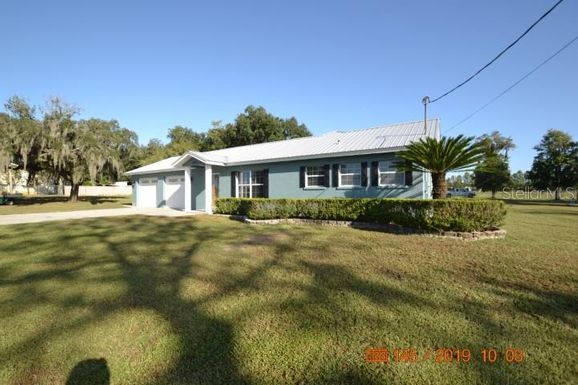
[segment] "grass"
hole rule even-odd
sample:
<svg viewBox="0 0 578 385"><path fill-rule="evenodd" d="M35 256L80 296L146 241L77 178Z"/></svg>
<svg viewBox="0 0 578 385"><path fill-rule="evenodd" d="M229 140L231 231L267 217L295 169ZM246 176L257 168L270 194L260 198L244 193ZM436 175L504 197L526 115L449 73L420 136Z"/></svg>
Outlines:
<svg viewBox="0 0 578 385"><path fill-rule="evenodd" d="M53 212L76 211L81 210L100 209L121 208L125 205L131 204L131 197L79 197L78 202L68 202L68 197L56 196L31 196L29 197L19 197L14 205L10 206L6 205L0 205L0 215L19 214Z"/></svg>
<svg viewBox="0 0 578 385"><path fill-rule="evenodd" d="M578 194L578 190L574 189L563 189L561 192L561 201L554 201L555 196L554 191L538 190L509 190L496 192L495 198L504 200L508 202L526 201L539 202L547 204L552 203L566 204L571 203L576 203ZM491 196L491 192L478 190L476 193L476 197L489 199Z"/></svg>
<svg viewBox="0 0 578 385"><path fill-rule="evenodd" d="M378 233L345 228L302 226L250 226L219 217L127 217L2 227L0 243L0 384L23 384L94 383L133 384L561 384L572 384L578 377L578 270L578 208L552 205L511 205L506 225L507 239L471 242ZM370 347L415 348L421 353L432 347L470 348L474 359L469 363L435 363L433 359L418 363L364 363L364 351ZM502 352L509 346L525 350L526 360L520 364L507 364L501 356L495 364L481 363L481 348L495 348Z"/></svg>

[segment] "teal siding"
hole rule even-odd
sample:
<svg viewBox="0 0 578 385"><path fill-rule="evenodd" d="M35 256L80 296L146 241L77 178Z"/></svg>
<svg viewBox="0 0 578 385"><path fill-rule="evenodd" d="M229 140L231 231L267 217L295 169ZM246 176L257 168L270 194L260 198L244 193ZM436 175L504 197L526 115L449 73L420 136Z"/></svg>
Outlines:
<svg viewBox="0 0 578 385"><path fill-rule="evenodd" d="M192 210L205 210L204 199L205 195L204 176L204 167L201 168L193 168L191 171L192 182L191 186L192 202Z"/></svg>
<svg viewBox="0 0 578 385"><path fill-rule="evenodd" d="M413 186L392 188L371 186L350 188L342 187L312 188L301 188L299 181L300 166L319 166L330 165L330 175L333 171L332 164L363 162L368 162L368 179L371 180L370 164L374 161L390 161L395 159L393 154L377 154L370 155L285 162L269 163L243 166L221 167L213 166L213 173L218 173L220 177L219 197L224 198L231 197L231 172L236 171L256 170L269 169L269 198L331 198L335 197L346 198L380 197L387 198L424 198L424 189L428 198L431 185L430 178L426 175L425 186L421 172L413 173ZM187 165L191 167L191 210L205 210L204 203L205 194L204 177L205 167L193 162ZM136 186L139 178L158 177L157 190L157 196L158 208L167 204L162 198L165 187L165 177L172 175L183 175L182 171L168 173L141 175L133 179L133 205L138 201Z"/></svg>
<svg viewBox="0 0 578 385"><path fill-rule="evenodd" d="M330 198L334 197L347 198L379 197L402 198L423 198L422 173L418 172L413 173L413 186L392 188L371 186L350 188L343 187L305 188L299 188L299 172L301 166L319 166L343 163L367 162L369 167L372 161L389 161L394 160L394 154L378 154L372 155L320 159L289 162L270 163L244 166L222 167L213 167L214 172L220 173L220 197L231 197L231 172L236 171L269 169L269 198ZM367 175L370 179L370 169Z"/></svg>
<svg viewBox="0 0 578 385"><path fill-rule="evenodd" d="M219 197L224 198L231 197L231 171L238 171L242 169L232 167L234 168L218 168L213 171L218 172L220 176L219 183L220 187L219 192ZM264 168L266 167L261 167Z"/></svg>

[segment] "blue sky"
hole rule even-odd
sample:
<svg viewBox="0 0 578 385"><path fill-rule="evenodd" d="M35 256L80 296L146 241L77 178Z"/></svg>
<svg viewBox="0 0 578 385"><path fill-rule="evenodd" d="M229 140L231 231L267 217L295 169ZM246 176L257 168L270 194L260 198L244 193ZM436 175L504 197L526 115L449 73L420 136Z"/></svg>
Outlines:
<svg viewBox="0 0 578 385"><path fill-rule="evenodd" d="M272 1L108 1L24 1L9 1L2 5L0 79L0 101L19 94L34 104L43 104L48 97L58 96L81 107L83 117L116 118L122 125L137 132L142 144L154 137L165 139L167 129L179 123L204 132L213 120L232 121L248 104L259 105L282 117L295 116L317 134L336 129L350 129L422 119L422 96L436 97L464 79L493 57L556 1L552 0L464 1ZM534 153L532 149L549 127L563 129L578 138L578 43L574 44L512 91L449 134L479 135L496 129L513 137L518 147L512 154L511 169L529 169ZM578 34L578 1L566 0L504 57L468 85L430 107L430 116L442 118L442 133L522 76Z"/></svg>

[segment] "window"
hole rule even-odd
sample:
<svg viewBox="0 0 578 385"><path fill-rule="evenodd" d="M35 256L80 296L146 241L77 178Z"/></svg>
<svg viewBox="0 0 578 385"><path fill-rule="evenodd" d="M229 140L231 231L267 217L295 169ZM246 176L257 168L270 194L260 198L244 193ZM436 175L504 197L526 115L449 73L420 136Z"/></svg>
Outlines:
<svg viewBox="0 0 578 385"><path fill-rule="evenodd" d="M326 176L324 167L320 166L307 166L306 169L306 182L305 187L326 187L326 179L325 181Z"/></svg>
<svg viewBox="0 0 578 385"><path fill-rule="evenodd" d="M166 179L166 183L169 184L178 184L184 182L184 177L180 177L174 176L176 177L167 177Z"/></svg>
<svg viewBox="0 0 578 385"><path fill-rule="evenodd" d="M379 182L379 186L400 186L405 185L405 172L401 171L402 172L398 171L393 161L380 161L378 170Z"/></svg>
<svg viewBox="0 0 578 385"><path fill-rule="evenodd" d="M149 179L140 179L139 182L142 185L152 185L157 183L157 179L156 178L153 178Z"/></svg>
<svg viewBox="0 0 578 385"><path fill-rule="evenodd" d="M349 163L347 164L341 164L339 171L339 187L352 187L361 186L361 164L357 163Z"/></svg>
<svg viewBox="0 0 578 385"><path fill-rule="evenodd" d="M237 197L242 198L256 198L265 196L265 172L261 170L259 171L243 171L238 174L238 178Z"/></svg>

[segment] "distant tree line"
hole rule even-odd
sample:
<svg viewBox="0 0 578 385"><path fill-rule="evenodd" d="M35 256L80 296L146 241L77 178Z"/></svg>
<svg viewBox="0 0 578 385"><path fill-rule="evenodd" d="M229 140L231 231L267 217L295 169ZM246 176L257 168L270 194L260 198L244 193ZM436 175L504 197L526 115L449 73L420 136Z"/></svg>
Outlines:
<svg viewBox="0 0 578 385"><path fill-rule="evenodd" d="M28 172L28 186L35 180L70 183L71 187L70 200L77 200L80 185L86 183L105 184L124 179L122 172L147 164L184 153L189 150L206 151L251 144L310 136L310 131L294 117L285 119L274 116L261 107L249 106L230 123L214 122L206 132L197 132L190 128L178 125L168 130L168 144L153 138L145 146L139 145L136 133L120 126L116 120L91 119L78 119L79 109L57 98L50 99L44 108L33 106L20 97L12 97L4 104L5 112L0 112L0 173L12 169ZM491 191L493 198L497 191L506 187L522 188L526 186L554 190L556 199L561 199L561 189L578 185L578 143L568 134L562 131L550 129L535 148L536 152L531 171L511 173L509 167L509 153L516 148L512 138L503 136L497 131L475 138L462 136L424 141L408 148L403 166L409 170L431 169L434 186L435 197L444 197L447 188L473 186L484 191ZM453 170L466 172L446 179L446 173Z"/></svg>
<svg viewBox="0 0 578 385"><path fill-rule="evenodd" d="M214 122L208 132L197 132L187 127L179 126L169 129L167 137L169 141L166 145L156 138L143 146L139 145L137 133L121 126L116 120L105 120L96 118L78 119L79 109L57 98L50 98L43 109L32 105L22 98L14 96L5 103L5 112L0 112L0 172L11 170L27 171L29 187L36 181L56 183L63 182L71 185L70 201L77 200L79 188L84 183L105 184L124 179L123 172L128 170L191 150L206 151L242 145L302 137L312 135L307 127L295 118L283 119L270 114L262 107L249 106L231 123Z"/></svg>
<svg viewBox="0 0 578 385"><path fill-rule="evenodd" d="M248 106L243 112L237 116L234 122L225 124L220 121L214 121L211 128L206 132L196 132L185 126L176 126L169 129L167 137L170 141L165 145L158 139L152 139L147 145L142 148L142 164L148 164L172 156L180 155L189 150L198 151L208 151L238 146L310 136L312 134L305 125L298 122L295 117L285 119L277 117L268 112L262 107Z"/></svg>
<svg viewBox="0 0 578 385"><path fill-rule="evenodd" d="M578 186L578 143L567 133L551 128L543 137L540 143L533 148L537 151L531 170L525 172L521 170L511 173L509 166L509 153L516 148L511 137L505 137L497 131L477 137L476 142L485 149L484 159L471 172L467 171L460 175L453 175L447 178L447 185L451 188L475 187L480 190L492 192L492 197L495 197L496 192L505 188L522 189L526 188L549 189L553 190L558 201L561 197L561 189Z"/></svg>
<svg viewBox="0 0 578 385"><path fill-rule="evenodd" d="M540 143L534 148L537 152L533 162L532 169L527 173L527 177L535 188L555 190L555 199L560 201L562 189L572 187L578 185L578 145L569 134L559 130L550 129L543 137Z"/></svg>

